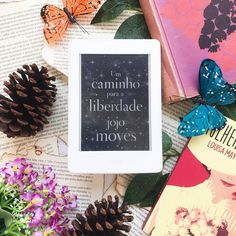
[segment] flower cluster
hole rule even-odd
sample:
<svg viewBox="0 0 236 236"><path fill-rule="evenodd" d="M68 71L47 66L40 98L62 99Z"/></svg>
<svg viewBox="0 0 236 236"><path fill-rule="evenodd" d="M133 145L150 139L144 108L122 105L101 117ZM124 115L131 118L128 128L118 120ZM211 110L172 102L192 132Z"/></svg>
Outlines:
<svg viewBox="0 0 236 236"><path fill-rule="evenodd" d="M222 220L222 221L217 223L214 219L210 219L205 213L196 208L191 210L192 211L188 211L188 209L179 207L176 211L175 219L175 223L174 225L170 225L169 229L169 233L166 235L176 236L181 235L201 236L210 235L208 236L223 235L228 235L228 233L227 229L228 225L226 221Z"/></svg>
<svg viewBox="0 0 236 236"><path fill-rule="evenodd" d="M61 235L64 230L68 229L69 221L63 214L67 211L77 207L77 196L71 196L68 187L64 186L60 189L59 193L56 192L56 187L55 174L51 167L43 167L42 174L34 170L32 165L28 163L24 158L18 158L10 163L6 163L4 167L0 169L1 174L0 185L0 207L5 210L9 211L13 215L18 226L19 231L25 235L48 236Z"/></svg>

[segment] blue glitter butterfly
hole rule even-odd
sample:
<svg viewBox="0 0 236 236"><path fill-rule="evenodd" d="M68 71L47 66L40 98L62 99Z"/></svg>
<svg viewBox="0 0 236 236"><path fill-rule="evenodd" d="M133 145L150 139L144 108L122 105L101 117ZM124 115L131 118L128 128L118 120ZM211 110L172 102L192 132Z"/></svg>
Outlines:
<svg viewBox="0 0 236 236"><path fill-rule="evenodd" d="M178 128L178 133L183 136L188 137L196 136L204 134L207 130L211 130L222 129L226 123L226 119L222 113L217 110L214 106L217 105L228 105L234 103L236 98L235 91L236 91L236 87L228 83L223 78L221 70L214 60L206 59L201 63L199 74L199 86L198 88L201 99L197 101L198 105L193 108L182 120Z"/></svg>

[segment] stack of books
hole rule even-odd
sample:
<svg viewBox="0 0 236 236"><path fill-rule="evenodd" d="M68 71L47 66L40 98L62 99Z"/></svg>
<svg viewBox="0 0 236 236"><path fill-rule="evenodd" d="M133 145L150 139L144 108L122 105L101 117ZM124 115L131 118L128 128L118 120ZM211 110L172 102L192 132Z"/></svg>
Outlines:
<svg viewBox="0 0 236 236"><path fill-rule="evenodd" d="M170 235L174 236L193 235L200 235L225 236L236 235L236 171L236 139L234 134L236 130L236 122L228 119L227 124L222 130L214 131L209 131L204 135L192 138L187 144L161 194L157 198L157 202L142 229L151 236L159 236ZM170 103L200 95L198 92L199 66L206 57L216 61L222 70L225 80L232 84L236 83L236 1L230 0L200 0L196 1L186 0L140 0L141 5L151 36L160 40L162 47L162 94L164 103Z"/></svg>

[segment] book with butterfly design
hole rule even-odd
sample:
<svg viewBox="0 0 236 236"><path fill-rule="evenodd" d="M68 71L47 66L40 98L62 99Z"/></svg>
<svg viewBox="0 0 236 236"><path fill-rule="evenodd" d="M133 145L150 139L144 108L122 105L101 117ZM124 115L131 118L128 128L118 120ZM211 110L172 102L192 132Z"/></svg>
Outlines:
<svg viewBox="0 0 236 236"><path fill-rule="evenodd" d="M232 0L201 0L197 1L181 0L177 1L169 0L140 0L141 5L151 34L153 38L161 38L163 49L163 62L166 73L163 74L163 90L165 101L170 102L198 95L198 66L204 58L210 58L218 62L224 73L226 79L231 83L236 83L236 49L234 45L236 37L236 2Z"/></svg>
<svg viewBox="0 0 236 236"><path fill-rule="evenodd" d="M236 122L227 118L227 124L223 129L210 131L203 135L191 138L181 155L156 204L144 227L144 231L152 236L179 236L188 235L195 236L200 235L204 236L208 235L217 236L236 236L236 140Z"/></svg>

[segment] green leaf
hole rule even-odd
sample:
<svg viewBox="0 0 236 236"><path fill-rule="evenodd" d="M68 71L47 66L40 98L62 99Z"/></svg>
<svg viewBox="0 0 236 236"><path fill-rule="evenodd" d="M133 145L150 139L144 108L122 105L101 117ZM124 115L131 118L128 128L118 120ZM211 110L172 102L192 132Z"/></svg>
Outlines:
<svg viewBox="0 0 236 236"><path fill-rule="evenodd" d="M120 15L128 6L128 5L127 1L115 0L107 0L102 6L97 13L93 19L91 23L92 24L93 24L110 21Z"/></svg>
<svg viewBox="0 0 236 236"><path fill-rule="evenodd" d="M0 208L0 233L3 233L6 229L13 221L13 216L8 212Z"/></svg>
<svg viewBox="0 0 236 236"><path fill-rule="evenodd" d="M127 0L128 5L128 9L131 10L135 10L140 9L141 11L141 7L139 1L140 0Z"/></svg>
<svg viewBox="0 0 236 236"><path fill-rule="evenodd" d="M6 226L8 226L12 223L13 219L12 213L11 215L9 212L8 212L0 208L0 218L3 218L5 222Z"/></svg>
<svg viewBox="0 0 236 236"><path fill-rule="evenodd" d="M164 132L162 132L162 143L163 153L165 153L169 151L171 149L172 145L172 141L168 134Z"/></svg>
<svg viewBox="0 0 236 236"><path fill-rule="evenodd" d="M148 30L143 14L138 14L134 15L125 20L118 29L115 35L115 39L150 39L151 37Z"/></svg>
<svg viewBox="0 0 236 236"><path fill-rule="evenodd" d="M124 199L124 203L125 203L129 205L140 203L145 197L156 185L159 181L162 175L161 173L152 173L150 174L139 174L134 177L130 183L126 191Z"/></svg>
<svg viewBox="0 0 236 236"><path fill-rule="evenodd" d="M167 174L160 176L160 177L154 188L153 188L151 192L149 192L146 196L140 203L140 207L150 207L154 205L158 198L158 197L166 183L169 176L169 174Z"/></svg>
<svg viewBox="0 0 236 236"><path fill-rule="evenodd" d="M2 234L6 229L6 227L5 222L3 218L0 218L0 234Z"/></svg>
<svg viewBox="0 0 236 236"><path fill-rule="evenodd" d="M236 120L236 103L233 103L233 104L225 106L217 106L217 107L222 114L223 114L227 117L233 120Z"/></svg>

